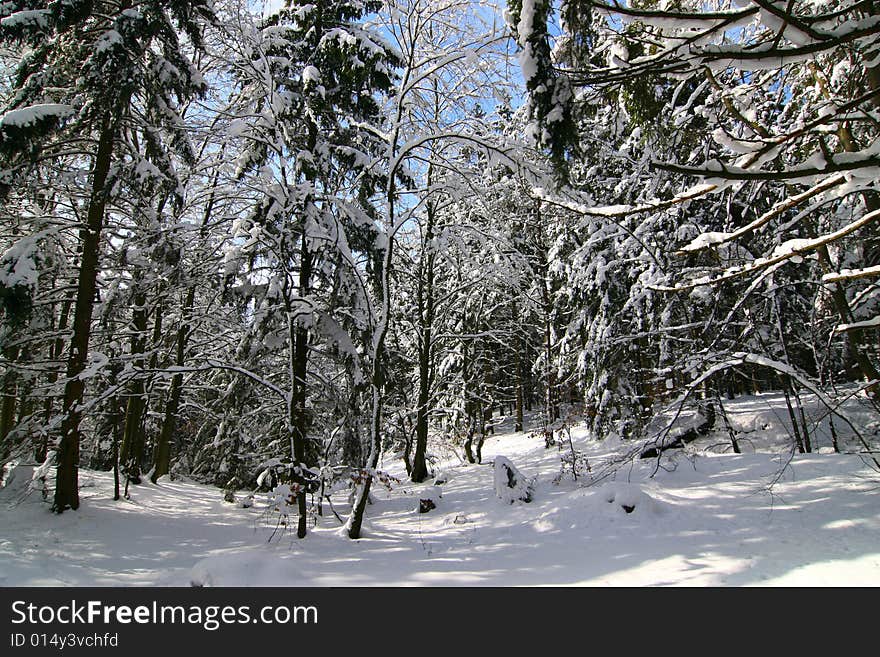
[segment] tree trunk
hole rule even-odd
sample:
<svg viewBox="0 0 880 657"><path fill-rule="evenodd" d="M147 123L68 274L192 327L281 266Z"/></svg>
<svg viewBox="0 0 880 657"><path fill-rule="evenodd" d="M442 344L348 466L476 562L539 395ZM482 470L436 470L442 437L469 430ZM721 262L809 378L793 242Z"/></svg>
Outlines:
<svg viewBox="0 0 880 657"><path fill-rule="evenodd" d="M54 362L60 360L64 347L62 335L67 328L73 299L67 298L62 304L56 332L58 336L50 345L50 360L53 364L52 368L48 375L49 393L46 397L44 404L44 423L49 425L52 418L54 397L51 391L58 379L58 371ZM41 463L45 461L48 451L48 438L44 432L35 450L35 461Z"/></svg>
<svg viewBox="0 0 880 657"><path fill-rule="evenodd" d="M516 375L515 388L515 432L522 432L524 429L524 386L523 367L522 338L520 337L517 344L515 360L515 371Z"/></svg>
<svg viewBox="0 0 880 657"><path fill-rule="evenodd" d="M875 381L880 378L880 374L868 354L865 333L861 328L846 332L845 338L850 356L866 380ZM863 266L868 267L877 265L880 261L880 238L876 233L877 221L868 227L868 235L863 239L864 257ZM841 284L835 283L830 286L835 308L842 323L849 323L853 321L851 309L846 293ZM840 126L837 133L844 151L850 153L857 152L860 147L856 142L848 123L843 122ZM824 245L817 250L819 263L824 275L834 270L828 248ZM880 200L875 192L865 192L861 194L867 212L873 212L880 209ZM810 69L820 91L827 100L831 98L825 79L819 72L816 66L811 64ZM866 70L869 90L877 90L880 86L880 65ZM875 401L880 400L880 387L875 384L869 387L867 391ZM874 4L870 2L866 4L868 15L875 15ZM880 96L874 96L872 103L876 108L880 108ZM808 223L807 233L811 238L815 237L815 232Z"/></svg>
<svg viewBox="0 0 880 657"><path fill-rule="evenodd" d="M371 447L363 483L357 493L351 516L347 523L349 539L360 539L363 520L373 477L381 455L381 421L383 410L383 396L385 380L384 369L384 342L389 328L391 284L390 278L393 250L393 236L391 232L395 224L394 205L396 194L394 183L395 172L391 172L386 195L389 211L386 227L389 231L388 238L381 263L380 283L377 290L381 300L381 314L374 332L373 343L371 382L372 396L370 430Z"/></svg>
<svg viewBox="0 0 880 657"><path fill-rule="evenodd" d="M305 538L307 531L307 513L304 468L308 466L307 443L308 436L307 397L308 346L309 332L306 324L297 317L292 317L292 308L288 306L291 353L291 396L289 422L290 426L294 481L301 485L297 493L297 503L299 515L297 533L298 538ZM308 245L306 231L304 223L300 249L300 267L298 285L299 298L306 298L310 292L313 263L313 257Z"/></svg>
<svg viewBox="0 0 880 657"><path fill-rule="evenodd" d="M418 350L419 364L419 389L416 413L416 432L415 449L412 461L411 481L418 483L424 481L428 476L426 456L428 435L428 413L430 377L430 349L431 331L430 326L424 326L422 330L421 343Z"/></svg>
<svg viewBox="0 0 880 657"><path fill-rule="evenodd" d="M176 428L177 418L182 393L183 375L177 372L172 379L166 402L162 426L154 450L151 480L154 484L163 476L170 472L171 440ZM187 291L176 336L176 356L175 365L181 368L185 363L185 352L190 329L190 322L195 302L196 288L195 284L191 284ZM204 209L200 230L200 239L204 242L215 202L220 169L213 174L211 191ZM225 144L220 152L221 158L225 152Z"/></svg>
<svg viewBox="0 0 880 657"><path fill-rule="evenodd" d="M0 404L0 457L5 459L11 451L11 446L6 439L12 430L14 424L17 389L16 376L11 366L7 366L6 371L3 376L2 393L2 404ZM19 351L18 346L10 346L3 349L4 359L11 364L17 360Z"/></svg>
<svg viewBox="0 0 880 657"><path fill-rule="evenodd" d="M142 376L137 376L130 388L126 411L120 458L127 479L135 484L141 484L141 464L143 459L144 445L143 419L146 405L145 394L145 385ZM143 291L138 291L134 297L134 306L132 323L133 333L131 344L131 353L134 358L134 367L143 371L147 324L146 296Z"/></svg>
<svg viewBox="0 0 880 657"><path fill-rule="evenodd" d="M29 374L24 377L16 377L16 396L18 409L17 410L15 424L21 427L25 421L31 414L34 403L34 397L32 393L34 386L34 380L33 375ZM26 364L30 359L30 351L28 346L24 346L20 351L16 358Z"/></svg>
<svg viewBox="0 0 880 657"><path fill-rule="evenodd" d="M176 428L177 416L182 392L183 374L178 372L172 378L165 409L162 426L154 451L152 472L150 476L152 483L156 484L159 478L169 473L170 469L170 452L171 438ZM195 287L191 286L187 293L176 338L176 351L175 366L180 367L184 365L186 344L189 330L189 322L195 296Z"/></svg>
<svg viewBox="0 0 880 657"><path fill-rule="evenodd" d="M430 390L432 382L431 372L432 348L432 327L434 311L433 286L434 268L434 256L430 253L427 258L424 286L419 281L419 311L421 322L421 334L419 338L418 356L419 360L419 389L416 413L416 436L415 451L412 464L411 480L418 483L425 480L428 476L426 457L429 423ZM434 235L430 221L426 242Z"/></svg>
<svg viewBox="0 0 880 657"><path fill-rule="evenodd" d="M106 185L111 164L115 135L115 123L108 114L103 121L98 140L86 226L79 232L82 248L80 268L74 310L73 331L67 365L67 381L65 387L63 407L64 415L58 447L56 482L53 511L60 513L69 508L75 510L79 507L78 475L79 453L81 436L80 429L85 382L80 376L84 370L88 353L91 328L91 322L97 285L97 274L101 239L108 191Z"/></svg>
<svg viewBox="0 0 880 657"><path fill-rule="evenodd" d="M373 371L373 405L371 423L371 450L363 478L363 483L360 484L356 494L351 517L348 522L348 535L350 539L357 539L361 538L362 525L369 496L372 480L381 450L381 438L380 434L382 406L381 394L383 383L381 368L374 362ZM382 345L381 339L377 344L381 351ZM380 351L376 359L382 355Z"/></svg>
<svg viewBox="0 0 880 657"><path fill-rule="evenodd" d="M367 501L369 500L370 488L371 488L372 476L368 472L355 497L355 503L352 512L352 517L349 523L348 534L349 538L355 540L361 538L362 528L362 524L365 513Z"/></svg>
<svg viewBox="0 0 880 657"><path fill-rule="evenodd" d="M550 299L549 282L546 280L543 288L544 302L543 306L544 322L545 380L545 398L546 416L548 425L554 423L558 418L558 409L555 397L555 376L553 371L552 358L552 335L550 313L551 309L550 304Z"/></svg>

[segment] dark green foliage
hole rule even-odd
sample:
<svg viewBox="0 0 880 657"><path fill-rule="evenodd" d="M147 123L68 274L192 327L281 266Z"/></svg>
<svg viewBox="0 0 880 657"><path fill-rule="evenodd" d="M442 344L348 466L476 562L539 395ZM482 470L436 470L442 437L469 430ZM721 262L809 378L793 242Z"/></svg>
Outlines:
<svg viewBox="0 0 880 657"><path fill-rule="evenodd" d="M523 0L511 0L508 5L510 25L520 47L520 57L528 95L528 117L532 123L530 130L537 144L549 151L553 163L562 174L566 171L568 158L577 150L577 131L572 107L573 91L568 77L558 73L552 62L550 36L548 30L548 22L552 6L549 0L535 0L531 24L522 20Z"/></svg>

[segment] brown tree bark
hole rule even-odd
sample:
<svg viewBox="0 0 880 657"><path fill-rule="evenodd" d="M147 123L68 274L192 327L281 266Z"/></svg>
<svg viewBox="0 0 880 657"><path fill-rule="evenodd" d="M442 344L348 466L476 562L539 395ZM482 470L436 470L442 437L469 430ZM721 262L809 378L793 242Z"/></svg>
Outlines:
<svg viewBox="0 0 880 657"><path fill-rule="evenodd" d="M427 222L424 239L423 254L424 260L417 287L417 303L419 316L420 332L418 339L419 385L416 413L416 433L415 450L412 462L411 481L418 483L424 481L428 476L426 457L429 425L429 416L430 390L432 384L431 369L431 362L433 358L432 331L435 312L434 283L435 254L433 248L435 213L433 204L429 203L427 209ZM427 185L431 185L432 169L429 165Z"/></svg>
<svg viewBox="0 0 880 657"><path fill-rule="evenodd" d="M2 379L2 403L0 403L0 457L7 458L12 446L8 444L7 437L13 428L15 420L15 411L17 395L17 378L13 368L8 365ZM3 348L3 358L10 364L18 360L19 350L18 346L13 345Z"/></svg>
<svg viewBox="0 0 880 657"><path fill-rule="evenodd" d="M53 511L60 513L69 508L74 510L79 507L78 472L81 434L80 429L85 382L80 376L84 371L88 353L92 316L96 291L101 235L103 228L108 190L106 185L112 160L116 127L109 112L103 119L99 132L86 223L79 233L82 246L81 260L74 309L73 330L67 364L67 381L65 387L63 407L64 415L57 451L58 455Z"/></svg>
<svg viewBox="0 0 880 657"><path fill-rule="evenodd" d="M143 427L143 421L146 404L144 379L139 375L129 388L125 419L125 424L120 452L120 458L127 480L135 484L141 483L141 465L145 443ZM132 326L131 353L134 358L135 369L143 370L145 362L143 357L146 344L147 319L146 294L139 290L134 297L134 308L132 318Z"/></svg>

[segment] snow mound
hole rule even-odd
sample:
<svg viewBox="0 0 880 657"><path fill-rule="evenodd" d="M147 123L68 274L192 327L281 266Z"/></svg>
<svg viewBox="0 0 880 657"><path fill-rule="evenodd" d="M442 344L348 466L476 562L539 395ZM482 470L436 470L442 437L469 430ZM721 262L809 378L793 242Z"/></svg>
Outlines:
<svg viewBox="0 0 880 657"><path fill-rule="evenodd" d="M465 513L456 513L454 514L450 514L444 517L442 524L447 527L464 525L474 523Z"/></svg>
<svg viewBox="0 0 880 657"><path fill-rule="evenodd" d="M371 496L371 503L367 508L367 514L376 514L405 512L407 513L418 509L420 495L405 491L400 495L381 495Z"/></svg>
<svg viewBox="0 0 880 657"><path fill-rule="evenodd" d="M229 554L221 554L208 557L196 563L191 570L189 576L190 585L194 587L242 587L265 586L296 586L307 579L298 570L292 569L289 558L284 560L269 558L263 549Z"/></svg>
<svg viewBox="0 0 880 657"><path fill-rule="evenodd" d="M506 503L511 504L517 501L526 502L531 502L533 493L533 482L525 477L506 457L497 456L494 461L494 483L496 496Z"/></svg>
<svg viewBox="0 0 880 657"><path fill-rule="evenodd" d="M419 498L424 499L431 499L437 503L443 496L442 490L440 486L428 486L418 494Z"/></svg>
<svg viewBox="0 0 880 657"><path fill-rule="evenodd" d="M13 461L6 464L0 474L0 502L11 503L18 503L33 493L44 497L48 494L46 479L48 472L48 464L40 465L29 465L19 464Z"/></svg>
<svg viewBox="0 0 880 657"><path fill-rule="evenodd" d="M646 492L641 485L623 482L611 482L603 486L590 497L591 502L590 507L591 512L609 513L613 515L621 515L648 516L663 513L664 505Z"/></svg>

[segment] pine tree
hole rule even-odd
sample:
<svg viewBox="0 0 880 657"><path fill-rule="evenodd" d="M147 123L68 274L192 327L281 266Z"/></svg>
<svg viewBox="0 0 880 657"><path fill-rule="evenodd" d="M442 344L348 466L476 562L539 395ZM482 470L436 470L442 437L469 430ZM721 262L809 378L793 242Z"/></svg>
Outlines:
<svg viewBox="0 0 880 657"><path fill-rule="evenodd" d="M184 33L192 47L200 47L202 27L212 16L208 1L191 2L143 2L136 7L127 2L18 3L4 8L2 40L25 47L16 69L13 89L0 125L0 153L7 176L5 190L45 161L64 157L74 144L85 149L89 159L90 189L84 208L85 220L81 230L77 287L66 375L54 505L55 512L79 508L77 473L79 462L80 428L85 382L83 375L88 360L92 318L97 285L102 237L108 203L112 203L117 173L113 166L121 161L120 133L136 107L152 113L174 126L177 101L204 91L203 81L185 53L180 36ZM161 153L164 145L154 144Z"/></svg>
<svg viewBox="0 0 880 657"><path fill-rule="evenodd" d="M265 299L286 317L290 388L286 408L291 450L291 480L297 485L298 537L306 536L306 472L317 465L319 451L310 436L309 382L309 352L317 335L329 336L339 347L340 324L332 318L333 307L323 311L317 287L337 289L345 297L360 296L362 305L369 291L360 280L355 253L362 252L369 261L373 257L375 237L369 199L382 178L368 166L381 146L379 97L390 89L396 58L380 40L361 25L364 15L377 10L381 3L328 0L316 2L289 2L258 27L236 67L240 89L233 104L242 115L259 117L252 121L242 118L234 129L248 146L238 159L241 176L254 171L262 181L263 194L242 230L249 232L248 253L268 259L274 298Z"/></svg>

